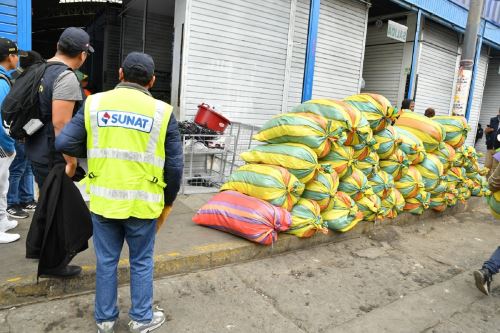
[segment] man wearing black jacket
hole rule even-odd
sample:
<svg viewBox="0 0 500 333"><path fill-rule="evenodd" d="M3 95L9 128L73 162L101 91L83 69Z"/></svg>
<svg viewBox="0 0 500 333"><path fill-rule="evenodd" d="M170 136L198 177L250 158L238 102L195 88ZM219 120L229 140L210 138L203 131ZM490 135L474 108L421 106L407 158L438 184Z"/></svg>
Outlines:
<svg viewBox="0 0 500 333"><path fill-rule="evenodd" d="M486 156L485 167L489 168L488 178L498 165L498 161L492 157L494 156L496 148L500 148L500 143L497 138L500 120L500 108L497 116L491 118L489 124L484 131L486 135L486 141L487 151Z"/></svg>

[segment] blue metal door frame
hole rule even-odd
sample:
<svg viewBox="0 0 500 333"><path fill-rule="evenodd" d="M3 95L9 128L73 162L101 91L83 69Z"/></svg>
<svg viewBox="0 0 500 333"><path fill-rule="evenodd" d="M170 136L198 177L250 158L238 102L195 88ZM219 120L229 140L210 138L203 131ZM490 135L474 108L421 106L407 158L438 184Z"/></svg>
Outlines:
<svg viewBox="0 0 500 333"><path fill-rule="evenodd" d="M415 85L416 70L419 48L419 43L421 27L422 15L422 10L418 8L417 14L417 18L416 27L413 45L412 58L410 77L408 88L407 98L412 99L414 95L413 90L415 89L414 85Z"/></svg>
<svg viewBox="0 0 500 333"><path fill-rule="evenodd" d="M312 98L313 83L314 75L315 59L317 39L318 31L320 8L320 0L311 0L310 4L309 21L307 43L305 62L304 70L303 85L302 96L301 101L304 102Z"/></svg>
<svg viewBox="0 0 500 333"><path fill-rule="evenodd" d="M32 32L31 15L32 11L31 6L31 0L17 0L17 33L18 47L23 50L31 50L32 45L31 38Z"/></svg>
<svg viewBox="0 0 500 333"><path fill-rule="evenodd" d="M479 64L484 35L485 31L486 23L483 19L481 25L481 32L479 36L477 41L476 50L473 67L469 93L466 109L465 116L468 122L469 120L475 87L475 85Z"/></svg>

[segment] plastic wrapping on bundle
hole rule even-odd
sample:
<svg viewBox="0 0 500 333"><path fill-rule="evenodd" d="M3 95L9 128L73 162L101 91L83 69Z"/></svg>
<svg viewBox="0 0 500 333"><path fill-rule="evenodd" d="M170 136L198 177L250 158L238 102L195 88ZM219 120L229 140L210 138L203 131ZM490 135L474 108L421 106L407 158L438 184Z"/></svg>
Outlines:
<svg viewBox="0 0 500 333"><path fill-rule="evenodd" d="M410 163L406 155L403 151L398 149L390 156L386 159L379 161L379 165L381 169L391 175L396 182L398 180L407 173Z"/></svg>
<svg viewBox="0 0 500 333"><path fill-rule="evenodd" d="M318 162L321 164L328 164L336 171L340 178L348 176L352 173L353 165L355 161L354 154L354 150L352 147L335 144L333 144L330 153Z"/></svg>
<svg viewBox="0 0 500 333"><path fill-rule="evenodd" d="M394 180L392 176L383 170L379 170L378 172L374 173L369 178L369 183L371 186L374 193L382 199L385 199L392 191L395 187Z"/></svg>
<svg viewBox="0 0 500 333"><path fill-rule="evenodd" d="M343 99L361 112L366 118L370 124L370 126L374 132L378 132L384 129L395 121L399 115L399 110L391 105L391 103L384 96L376 94L365 93L361 94L353 95Z"/></svg>
<svg viewBox="0 0 500 333"><path fill-rule="evenodd" d="M444 127L446 134L444 141L450 145L455 148L462 146L465 141L467 137L468 132L470 128L467 123L467 120L462 116L436 116L431 119L441 124Z"/></svg>
<svg viewBox="0 0 500 333"><path fill-rule="evenodd" d="M376 146L376 151L381 159L386 159L394 153L400 146L401 140L399 135L393 126L388 126L386 128L375 134L374 133L374 138L377 143Z"/></svg>
<svg viewBox="0 0 500 333"><path fill-rule="evenodd" d="M429 208L430 202L431 197L429 193L422 189L420 190L419 190L416 196L409 198L405 199L406 203L404 209L406 211L412 214L420 215L421 214L428 208Z"/></svg>
<svg viewBox="0 0 500 333"><path fill-rule="evenodd" d="M422 142L426 151L431 152L437 149L440 143L444 141L446 134L444 127L430 118L414 112L404 112L398 119L396 122L396 127L401 127L418 137Z"/></svg>
<svg viewBox="0 0 500 333"><path fill-rule="evenodd" d="M419 192L419 191L424 189L424 185L422 177L418 169L414 166L410 166L406 175L405 175L399 180L395 182L395 186L401 193L406 200L409 198L415 197Z"/></svg>
<svg viewBox="0 0 500 333"><path fill-rule="evenodd" d="M340 182L338 190L343 192L349 195L352 199L356 201L360 199L365 196L369 196L369 195L373 194L373 190L369 184L366 176L358 169L354 168L352 173L350 176L343 178Z"/></svg>
<svg viewBox="0 0 500 333"><path fill-rule="evenodd" d="M287 113L275 117L265 123L261 129L253 138L258 141L276 144L285 143L298 143L303 144L314 150L318 157L323 157L330 151L331 143L336 142L342 144L346 141L345 127L341 122L334 120L327 119L322 116L311 113Z"/></svg>
<svg viewBox="0 0 500 333"><path fill-rule="evenodd" d="M298 201L304 190L304 185L292 174L287 169L278 166L258 164L248 164L241 167L230 175L228 180L221 188L222 191L227 190L232 190L257 198L264 200L276 206L284 208L289 211L293 206Z"/></svg>
<svg viewBox="0 0 500 333"><path fill-rule="evenodd" d="M456 153L454 148L448 144L446 143L441 143L438 148L433 152L429 154L431 154L439 158L439 159L443 165L444 171L448 170L452 165L453 167L453 161L454 163Z"/></svg>
<svg viewBox="0 0 500 333"><path fill-rule="evenodd" d="M373 172L377 172L379 168L379 157L377 153L376 152L372 152L362 160L357 160L355 163L355 167L364 173L367 177L371 176Z"/></svg>
<svg viewBox="0 0 500 333"><path fill-rule="evenodd" d="M291 223L290 228L285 232L301 238L305 238L310 237L319 231L320 232L327 233L328 230L324 227L319 205L314 201L307 199L301 198L297 204L293 208L291 212Z"/></svg>
<svg viewBox="0 0 500 333"><path fill-rule="evenodd" d="M435 211L439 212L443 212L447 208L447 204L445 198L445 194L443 193L439 193L441 194L431 195L429 207Z"/></svg>
<svg viewBox="0 0 500 333"><path fill-rule="evenodd" d="M308 182L302 195L303 198L309 199L317 202L320 207L321 211L322 211L328 208L336 193L339 185L339 178L336 172L332 169L333 170L320 170L313 179Z"/></svg>
<svg viewBox="0 0 500 333"><path fill-rule="evenodd" d="M363 220L372 222L374 221L383 219L385 212L384 208L382 206L381 199L377 195L373 194L373 195L366 196L356 201L357 207L358 205L359 210L363 215Z"/></svg>
<svg viewBox="0 0 500 333"><path fill-rule="evenodd" d="M488 196L487 197L487 202L491 211L493 215L496 219L500 219L500 191L495 191L497 192L492 193Z"/></svg>
<svg viewBox="0 0 500 333"><path fill-rule="evenodd" d="M443 180L444 176L444 171L443 166L439 159L435 156L429 153L426 158L420 163L414 166L419 170L422 177L426 191L430 192L436 188L441 180Z"/></svg>
<svg viewBox="0 0 500 333"><path fill-rule="evenodd" d="M333 201L334 203L332 209L326 211L322 213L323 223L330 229L336 231L344 232L348 231L354 227L358 222L362 220L363 216L359 210L356 204L352 198L345 193L339 191L335 197Z"/></svg>
<svg viewBox="0 0 500 333"><path fill-rule="evenodd" d="M396 126L394 126L395 131L399 136L401 142L399 147L406 155L411 165L412 164L417 164L421 162L425 158L427 154L425 150L424 146L421 140L416 136L410 132L403 128Z"/></svg>
<svg viewBox="0 0 500 333"><path fill-rule="evenodd" d="M251 151L244 152L240 155L243 160L248 163L256 163L281 166L287 169L298 178L298 180L305 184L314 177L315 173L322 167L318 163L317 156L312 149L302 144L290 143L284 143L282 144L268 144L257 146L250 150Z"/></svg>

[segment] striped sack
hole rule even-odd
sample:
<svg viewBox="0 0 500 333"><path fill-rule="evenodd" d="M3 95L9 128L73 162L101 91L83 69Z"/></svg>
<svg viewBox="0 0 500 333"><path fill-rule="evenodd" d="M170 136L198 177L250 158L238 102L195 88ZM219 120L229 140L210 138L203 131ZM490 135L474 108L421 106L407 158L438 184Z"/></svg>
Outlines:
<svg viewBox="0 0 500 333"><path fill-rule="evenodd" d="M444 141L446 134L444 127L439 123L423 115L413 112L404 112L398 119L395 124L399 127L402 127L416 136L422 141L427 152L431 152L437 149L440 143Z"/></svg>
<svg viewBox="0 0 500 333"><path fill-rule="evenodd" d="M382 170L372 174L368 179L374 193L382 199L384 199L391 193L395 186L395 184L392 176L386 172Z"/></svg>
<svg viewBox="0 0 500 333"><path fill-rule="evenodd" d="M410 163L408 159L406 154L401 150L397 149L393 154L386 159L380 160L379 165L381 170L385 171L393 177L394 181L400 180L402 176L407 174Z"/></svg>
<svg viewBox="0 0 500 333"><path fill-rule="evenodd" d="M301 238L305 238L313 236L317 232L319 231L325 233L329 232L323 225L322 218L320 214L320 209L319 205L315 202L307 199L301 198L297 204L293 208L291 212L292 222L289 229L285 232L294 235Z"/></svg>
<svg viewBox="0 0 500 333"><path fill-rule="evenodd" d="M421 162L425 157L427 153L426 152L424 146L421 139L416 136L402 127L394 126L395 131L397 132L401 141L400 148L406 155L411 165L412 164L417 164Z"/></svg>
<svg viewBox="0 0 500 333"><path fill-rule="evenodd" d="M346 232L352 229L358 222L362 220L363 216L359 210L355 202L345 193L339 191L334 199L334 204L331 210L328 210L322 213L323 223L330 229L336 231L342 232Z"/></svg>
<svg viewBox="0 0 500 333"><path fill-rule="evenodd" d="M355 163L355 168L359 169L361 171L368 177L370 177L373 173L378 171L379 169L379 157L377 153L376 152L372 152L362 160L356 160Z"/></svg>
<svg viewBox="0 0 500 333"><path fill-rule="evenodd" d="M373 222L377 220L382 220L386 212L382 205L381 200L378 196L373 194L374 195L366 196L356 201L356 206L357 204L359 210L363 215L363 220Z"/></svg>
<svg viewBox="0 0 500 333"><path fill-rule="evenodd" d="M417 194L417 195L411 198L408 198L404 201L406 201L404 208L405 211L416 215L421 215L425 210L429 208L430 200L430 193L426 192L425 190L421 189Z"/></svg>
<svg viewBox="0 0 500 333"><path fill-rule="evenodd" d="M328 155L327 155L318 162L322 165L326 164L330 165L337 173L340 178L352 175L353 165L355 161L354 154L354 149L349 146L338 145L336 143L332 145L332 148Z"/></svg>
<svg viewBox="0 0 500 333"><path fill-rule="evenodd" d="M431 154L437 157L443 165L444 172L445 171L447 171L453 165L455 158L456 153L454 148L448 144L447 143L443 143L438 146L440 147L433 152L429 154Z"/></svg>
<svg viewBox="0 0 500 333"><path fill-rule="evenodd" d="M368 121L374 133L376 133L384 129L389 125L390 125L399 117L399 113L398 109L392 106L388 99L381 95L377 94L364 93L362 94L353 95L343 99L348 103L360 111L361 111Z"/></svg>
<svg viewBox="0 0 500 333"><path fill-rule="evenodd" d="M366 176L358 169L354 168L352 173L350 176L343 178L340 182L338 190L343 192L349 195L352 199L356 201L361 199L362 197L372 195L373 191L368 181Z"/></svg>
<svg viewBox="0 0 500 333"><path fill-rule="evenodd" d="M488 196L487 199L488 204L491 212L496 219L500 219L500 191L496 191Z"/></svg>
<svg viewBox="0 0 500 333"><path fill-rule="evenodd" d="M377 148L376 150L381 160L382 159L386 159L395 152L398 148L401 142L399 135L393 126L386 126L388 127L373 135L377 143Z"/></svg>
<svg viewBox="0 0 500 333"><path fill-rule="evenodd" d="M415 197L419 192L420 190L424 190L424 185L422 177L418 169L414 166L410 166L406 175L405 175L399 180L394 183L396 187L401 193L406 200L409 198Z"/></svg>
<svg viewBox="0 0 500 333"><path fill-rule="evenodd" d="M440 181L444 179L444 169L442 164L438 158L432 154L428 154L426 158L420 163L414 166L419 170L425 186L425 190L429 192L436 188Z"/></svg>
<svg viewBox="0 0 500 333"><path fill-rule="evenodd" d="M470 127L468 126L466 118L462 116L436 116L431 119L441 124L445 128L446 133L444 141L453 147L457 148L463 145L467 137L468 132L470 131Z"/></svg>
<svg viewBox="0 0 500 333"><path fill-rule="evenodd" d="M307 183L302 197L308 199L315 201L320 207L321 211L326 210L330 205L337 191L339 184L339 178L337 174L334 170L323 170L318 172L314 178Z"/></svg>

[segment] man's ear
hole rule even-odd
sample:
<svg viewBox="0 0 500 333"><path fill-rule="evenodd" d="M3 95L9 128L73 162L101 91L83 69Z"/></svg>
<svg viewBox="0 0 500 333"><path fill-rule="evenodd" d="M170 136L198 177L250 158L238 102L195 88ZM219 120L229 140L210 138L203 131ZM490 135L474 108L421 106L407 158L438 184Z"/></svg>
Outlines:
<svg viewBox="0 0 500 333"><path fill-rule="evenodd" d="M146 87L148 88L146 89L151 89L154 85L156 78L154 74L152 78L149 82Z"/></svg>
<svg viewBox="0 0 500 333"><path fill-rule="evenodd" d="M118 72L119 76L119 81L122 82L124 81L124 76L122 67L121 69L120 67Z"/></svg>

